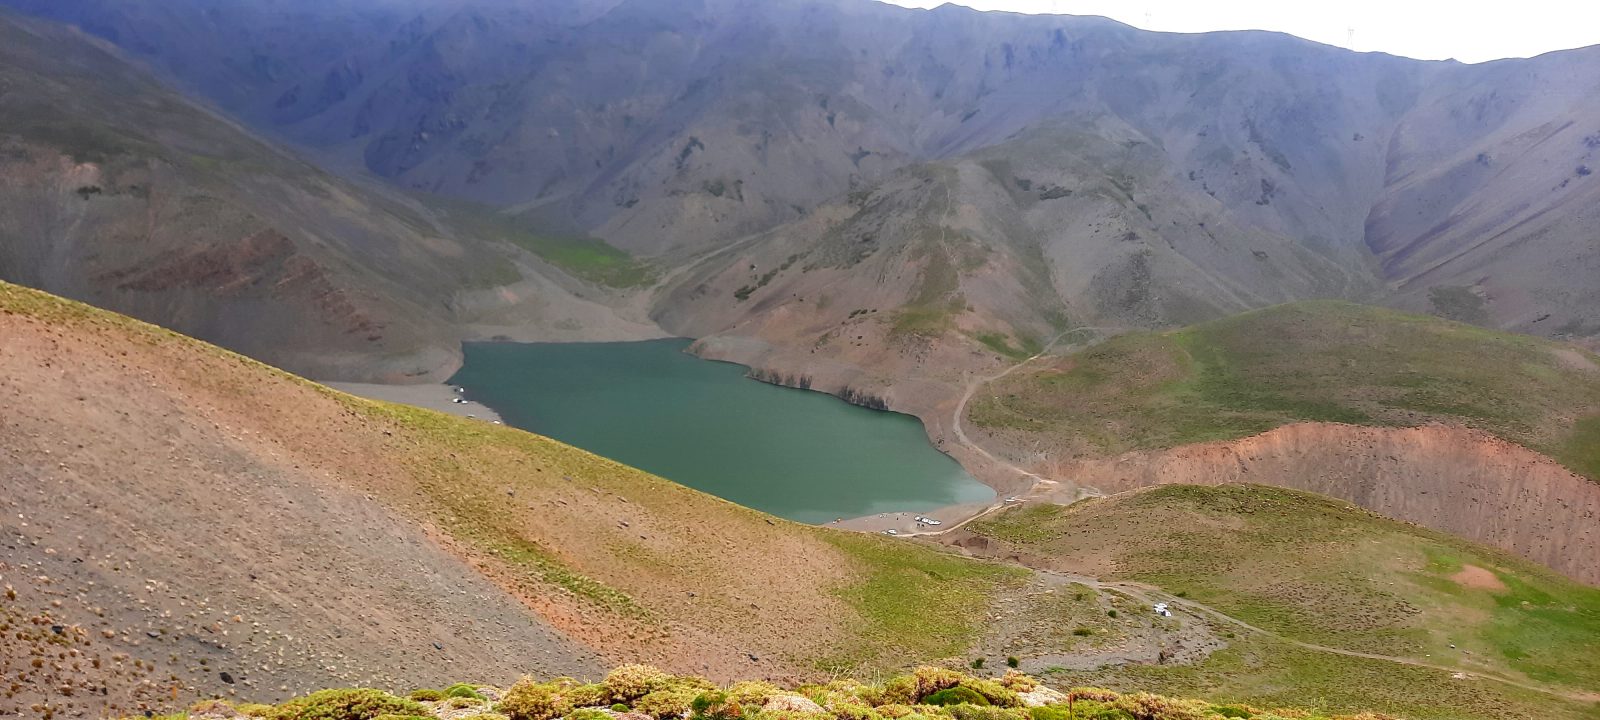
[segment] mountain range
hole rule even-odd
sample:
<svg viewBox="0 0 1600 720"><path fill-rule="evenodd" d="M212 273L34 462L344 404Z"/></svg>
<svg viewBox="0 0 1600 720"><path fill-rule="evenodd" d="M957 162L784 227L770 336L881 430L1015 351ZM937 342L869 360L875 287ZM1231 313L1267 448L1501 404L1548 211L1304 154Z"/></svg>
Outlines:
<svg viewBox="0 0 1600 720"><path fill-rule="evenodd" d="M370 692L316 697L461 717L436 687L468 676L530 694L532 708L457 695L493 720L595 720L640 710L568 701L604 683L513 681L519 671L587 677L618 663L650 662L674 673L799 683L939 663L989 675L1003 661L1056 682L1214 698L1145 711L1138 696L1089 689L1107 718L1275 717L1248 704L1327 713L1372 709L1420 718L1594 718L1600 533L1600 46L1473 65L1358 53L1269 32L1153 34L1101 18L909 9L863 0L0 0L0 544L1 714L147 715L222 696L275 702L331 684L423 689L417 702ZM463 341L629 341L690 336L692 353L749 366L751 377L918 416L934 444L1007 499L925 536L892 538L789 523L515 428L352 397L307 380L438 384L461 366ZM954 720L1062 720L1055 705L1027 715L988 679L925 670L884 684L805 685L817 714L762 708L751 720L918 719L935 681L987 689L1004 702L929 713ZM731 720L706 681L650 674L671 696L646 716ZM329 718L310 699L254 709L250 717ZM644 704L626 670L605 691ZM229 703L194 717L245 716Z"/></svg>

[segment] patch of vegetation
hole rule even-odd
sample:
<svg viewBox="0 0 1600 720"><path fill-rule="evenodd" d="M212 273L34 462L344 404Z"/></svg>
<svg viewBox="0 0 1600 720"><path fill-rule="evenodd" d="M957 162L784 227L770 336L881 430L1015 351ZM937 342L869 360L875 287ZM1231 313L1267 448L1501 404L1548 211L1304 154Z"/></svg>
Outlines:
<svg viewBox="0 0 1600 720"><path fill-rule="evenodd" d="M1406 427L1432 421L1472 426L1553 456L1576 471L1600 480L1600 430L1579 421L1600 406L1600 374L1562 363L1560 353L1581 352L1548 341L1428 317L1334 301L1317 301L1282 305L1165 333L1139 333L1121 336L1049 365L1011 375L991 385L969 406L969 419L977 425L1018 429L1074 438L1089 451L1106 454L1244 437L1297 421L1323 421Z"/></svg>
<svg viewBox="0 0 1600 720"><path fill-rule="evenodd" d="M1080 687L1051 692L1050 701L1027 709L1018 693L1040 690L1039 681L1012 671L997 680L975 678L949 669L925 666L875 685L844 679L786 689L762 681L745 681L723 688L697 677L668 675L644 666L629 666L629 672L645 672L652 680L646 689L631 688L617 695L638 698L634 710L662 719L687 717L695 720L1007 720L1200 720L1213 717L1318 720L1375 720L1371 715L1351 716L1293 708L1263 709L1235 702L1226 705L1141 692L1123 693L1099 687ZM571 695L582 687L567 677L545 682L526 676L508 690L494 713L469 717L515 720L604 720L604 707L576 704ZM434 717L430 712L366 713L363 709L356 714L317 716L317 720L385 720ZM266 709L278 713L319 696L377 691L330 690ZM815 703L819 710L799 710L797 703ZM218 701L207 701L206 709L214 709ZM615 689L609 676L604 687Z"/></svg>
<svg viewBox="0 0 1600 720"><path fill-rule="evenodd" d="M577 597L628 616L646 619L650 614L625 593L572 570L539 544L525 537L512 519L496 506L497 500L488 495L462 492L443 479L468 475L458 459L460 452L434 457L419 478L441 508L448 510L447 521L452 535L468 540L488 554L527 572L538 582L563 589ZM451 416L406 405L374 403L366 407L368 414L385 418L427 436L441 447L452 447L464 450L470 447L482 448L491 442L523 444L530 453L538 453L540 448L530 446L546 440L530 435L511 435L492 438L472 431L478 429Z"/></svg>
<svg viewBox="0 0 1600 720"><path fill-rule="evenodd" d="M1428 293L1430 304L1435 314L1448 319L1471 324L1482 325L1488 322L1488 315L1483 297L1472 291L1471 287L1459 286L1436 286L1429 289Z"/></svg>
<svg viewBox="0 0 1600 720"><path fill-rule="evenodd" d="M878 660L877 655L908 657L947 657L960 654L977 642L991 598L999 589L1021 582L1028 574L1018 567L982 562L872 535L829 533L823 537L856 561L861 577L836 589L836 593L860 614L863 625L857 631L863 642L853 647L840 649L840 656L832 659L838 666L854 666L860 662Z"/></svg>
<svg viewBox="0 0 1600 720"><path fill-rule="evenodd" d="M1473 673L1489 673L1575 689L1600 686L1600 666L1587 659L1600 637L1600 589L1583 586L1532 563L1447 535L1396 522L1323 496L1277 488L1239 486L1163 486L1116 498L1086 500L1073 505L1013 508L967 526L1010 549L1042 557L1064 558L1103 555L1116 570L1112 577L1176 589L1206 606L1291 640L1361 652L1421 659ZM1253 666L1247 673L1263 682L1283 688L1233 696L1254 702L1273 700L1291 692L1314 698L1343 674L1358 673L1370 683L1368 661L1295 655L1280 668ZM1494 683L1496 693L1455 699L1438 707L1480 706L1522 694ZM1240 681L1219 672L1195 677L1213 685L1172 686L1163 691L1212 692ZM1415 693L1389 681L1361 687L1377 696ZM1285 653L1289 648L1258 638L1247 652ZM1100 681L1097 677L1077 675L1075 681ZM1308 676L1292 674L1302 662Z"/></svg>
<svg viewBox="0 0 1600 720"><path fill-rule="evenodd" d="M487 698L477 690L477 688L469 684L461 683L457 683L446 688L443 692L444 697L451 697L466 698L478 700L484 700Z"/></svg>
<svg viewBox="0 0 1600 720"><path fill-rule="evenodd" d="M1014 360L1024 360L1037 354L1044 348L1036 338L1026 335L1018 336L1018 346L1013 346L1008 335L996 332L978 333L975 338L982 344L998 354Z"/></svg>
<svg viewBox="0 0 1600 720"><path fill-rule="evenodd" d="M987 706L991 704L986 698L971 688L960 685L935 692L922 699L923 704L941 706L963 704L969 704Z"/></svg>
<svg viewBox="0 0 1600 720"><path fill-rule="evenodd" d="M966 302L959 292L959 274L949 254L941 245L933 244L918 253L923 261L915 296L897 312L892 328L893 334L930 337L941 335L950 329L954 315L965 309Z"/></svg>
<svg viewBox="0 0 1600 720"><path fill-rule="evenodd" d="M622 289L646 286L656 278L650 266L600 239L583 235L545 232L531 226L522 219L504 214L492 208L464 201L433 198L429 201L448 210L451 221L475 235L512 244L535 255L577 278L603 286Z"/></svg>
<svg viewBox="0 0 1600 720"><path fill-rule="evenodd" d="M574 236L553 236L522 232L509 237L513 243L535 254L579 278L614 288L629 288L645 286L654 280L654 275L649 266L636 260L630 255L597 238Z"/></svg>
<svg viewBox="0 0 1600 720"><path fill-rule="evenodd" d="M767 285L777 276L788 269L805 256L806 253L796 253L789 256L779 266L764 273L758 278L754 285L744 285L737 289L734 294L737 300L742 301L747 300L754 292Z"/></svg>
<svg viewBox="0 0 1600 720"><path fill-rule="evenodd" d="M319 691L277 706L264 717L268 720L370 720L385 715L416 716L431 717L432 713L424 706L415 701L394 696L380 690L370 689L332 689Z"/></svg>

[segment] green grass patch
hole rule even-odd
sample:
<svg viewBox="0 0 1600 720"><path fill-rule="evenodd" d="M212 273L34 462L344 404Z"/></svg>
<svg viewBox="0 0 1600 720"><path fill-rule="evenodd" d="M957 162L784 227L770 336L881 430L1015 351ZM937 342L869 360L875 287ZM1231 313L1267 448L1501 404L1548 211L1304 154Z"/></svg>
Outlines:
<svg viewBox="0 0 1600 720"><path fill-rule="evenodd" d="M1501 675L1573 689L1600 687L1600 663L1593 662L1593 649L1600 645L1600 589L1584 586L1527 561L1441 533L1394 521L1330 498L1281 488L1239 485L1214 487L1173 485L1118 497L1086 500L1068 507L1041 505L1010 509L967 526L1013 550L1069 562L1075 557L1106 556L1115 570L1111 577L1157 585L1289 639L1348 650L1413 658L1477 673L1487 667Z"/></svg>
<svg viewBox="0 0 1600 720"><path fill-rule="evenodd" d="M942 335L952 327L954 315L966 309L966 301L959 291L959 274L949 252L934 240L929 240L913 254L923 261L914 297L895 314L892 334L930 337Z"/></svg>
<svg viewBox="0 0 1600 720"><path fill-rule="evenodd" d="M1555 457L1566 465L1591 478L1600 478L1600 415L1593 415L1580 420L1574 424L1571 434L1555 453Z"/></svg>
<svg viewBox="0 0 1600 720"><path fill-rule="evenodd" d="M1010 337L1004 333L988 332L975 335L975 339L995 353L1014 360L1024 360L1037 354L1042 350L1042 346L1038 340L1031 336L1023 335L1018 337L1018 345L1012 346Z"/></svg>
<svg viewBox="0 0 1600 720"><path fill-rule="evenodd" d="M424 436L439 446L454 452L435 454L417 468L416 477L433 504L443 512L444 522L451 535L467 540L490 555L528 572L533 580L562 589L589 602L634 617L647 618L649 613L626 593L577 572L559 561L551 552L523 536L495 497L461 486L459 479L470 476L462 460L491 444L500 447L510 446L535 458L549 455L551 441L532 435L490 427L412 406L378 402L364 403L369 416L385 418Z"/></svg>
<svg viewBox="0 0 1600 720"><path fill-rule="evenodd" d="M1418 720L1592 720L1600 716L1600 709L1592 703L1564 699L1486 680L1454 681L1447 672L1304 650L1263 636L1241 636L1201 662L1190 665L1133 665L1089 671L1054 671L1043 678L1060 687L1090 685L1128 691L1136 689L1170 695L1201 695L1216 703L1246 704L1258 707L1300 707L1318 715L1368 710Z"/></svg>
<svg viewBox="0 0 1600 720"><path fill-rule="evenodd" d="M482 237L509 243L536 255L575 277L603 286L622 289L646 286L654 281L655 275L650 266L600 239L579 234L548 232L535 227L523 219L502 213L492 208L464 201L429 198L429 202L446 210L452 222L466 231Z"/></svg>
<svg viewBox="0 0 1600 720"><path fill-rule="evenodd" d="M627 288L645 286L654 280L649 266L635 260L631 255L596 238L588 237L543 235L530 232L519 232L508 237L513 243L535 254L579 278L610 287Z"/></svg>
<svg viewBox="0 0 1600 720"><path fill-rule="evenodd" d="M1409 426L1434 421L1471 426L1553 456L1574 470L1600 480L1600 420L1591 416L1600 403L1600 373L1571 367L1557 353L1580 352L1559 344L1438 319L1341 302L1315 301L1274 307L1166 333L1139 333L1118 337L1057 362L1003 378L979 393L969 407L969 418L977 425L1051 433L1093 453L1105 454L1243 437L1295 422L1320 421L1387 426Z"/></svg>
<svg viewBox="0 0 1600 720"><path fill-rule="evenodd" d="M964 654L978 640L992 598L999 589L1025 579L1027 572L1017 567L978 561L904 541L859 534L830 532L823 537L854 560L862 572L859 579L839 588L836 593L860 614L864 625L858 633L863 641L826 662L848 667L864 662L903 662L905 658L939 658Z"/></svg>

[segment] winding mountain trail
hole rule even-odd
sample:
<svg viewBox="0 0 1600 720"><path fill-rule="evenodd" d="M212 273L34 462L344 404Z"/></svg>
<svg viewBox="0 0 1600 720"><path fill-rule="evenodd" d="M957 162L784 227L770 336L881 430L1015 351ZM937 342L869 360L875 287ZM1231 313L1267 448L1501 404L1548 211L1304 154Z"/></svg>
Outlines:
<svg viewBox="0 0 1600 720"><path fill-rule="evenodd" d="M1600 693L1559 689L1520 680L1493 673L1434 663L1407 657L1361 652L1300 641L1254 625L1197 601L1172 595L1157 587L1141 583L1103 581L1097 578L1070 573L1036 570L1072 583L1078 583L1096 590L1118 592L1147 605L1164 602L1176 610L1187 611L1190 615L1205 616L1304 650L1463 674L1463 678L1476 677L1551 696L1581 702L1600 702Z"/></svg>
<svg viewBox="0 0 1600 720"><path fill-rule="evenodd" d="M1063 331L1052 338L1044 344L1040 351L1006 368L999 373L970 380L954 410L951 422L952 432L958 442L995 464L1011 470L1019 475L1033 479L1037 483L1048 483L1053 484L1057 481L1043 477L1016 464L998 457L970 438L965 432L963 422L968 404L980 387L1003 378L1031 363L1046 354L1067 335L1080 331L1113 332L1119 329L1113 328L1084 326Z"/></svg>

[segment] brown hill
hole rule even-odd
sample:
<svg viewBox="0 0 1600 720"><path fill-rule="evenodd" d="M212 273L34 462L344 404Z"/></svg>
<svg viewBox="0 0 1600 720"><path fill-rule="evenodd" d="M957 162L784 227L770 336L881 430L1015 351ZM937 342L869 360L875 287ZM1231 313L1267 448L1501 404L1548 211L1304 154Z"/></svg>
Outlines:
<svg viewBox="0 0 1600 720"><path fill-rule="evenodd" d="M129 707L239 690L262 700L334 684L370 684L399 690L443 682L467 666L507 682L519 671L587 674L606 661L641 661L717 677L754 673L773 678L807 676L826 668L888 666L967 653L983 633L983 613L1028 581L1018 569L965 560L918 543L819 529L778 520L519 430L346 396L183 336L15 285L0 286L0 475L6 556L0 574L17 594L5 599L6 625L30 640L0 645L17 683L0 707L20 707L58 694L77 708Z"/></svg>
<svg viewBox="0 0 1600 720"><path fill-rule="evenodd" d="M464 232L466 212L436 213L394 192L330 176L161 87L104 45L58 24L0 16L0 276L137 316L324 379L440 379L457 365L462 337L636 337L656 334L649 326L620 321L612 311L572 294L581 285L544 260L493 234Z"/></svg>
<svg viewBox="0 0 1600 720"><path fill-rule="evenodd" d="M1247 481L1305 489L1350 500L1373 510L1494 545L1591 583L1600 581L1599 550L1600 477L1600 362L1572 346L1420 316L1332 301L1283 305L1169 332L1128 334L1074 354L1040 360L978 390L966 414L969 432L985 446L1067 487L1089 486L1112 492L1155 483L1215 484Z"/></svg>

